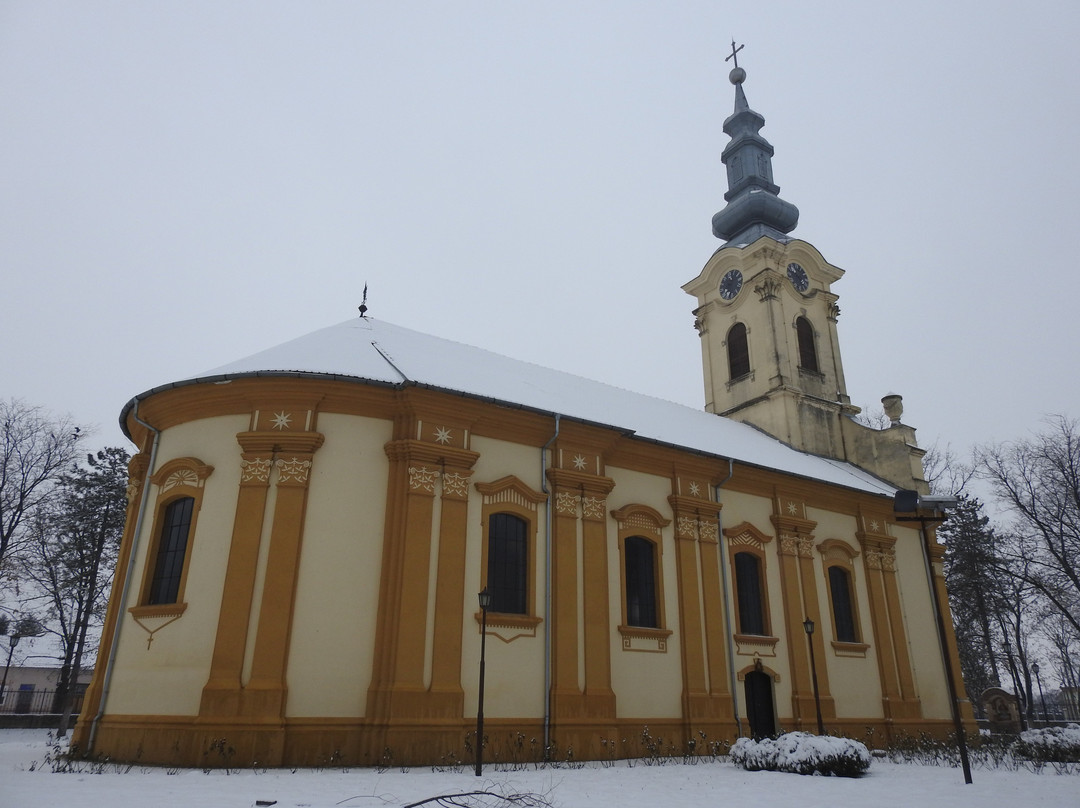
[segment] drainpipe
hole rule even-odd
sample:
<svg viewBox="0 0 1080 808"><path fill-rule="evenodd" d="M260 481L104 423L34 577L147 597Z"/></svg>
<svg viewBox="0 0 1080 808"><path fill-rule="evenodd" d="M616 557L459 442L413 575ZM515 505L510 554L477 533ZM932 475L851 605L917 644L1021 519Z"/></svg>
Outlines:
<svg viewBox="0 0 1080 808"><path fill-rule="evenodd" d="M552 504L546 478L547 462L547 451L559 436L561 415L555 413L555 433L541 449L541 490L547 495L545 509L545 608L544 631L544 716L543 721L544 755L546 761L550 747L551 700L550 702L552 636L551 627L552 593Z"/></svg>
<svg viewBox="0 0 1080 808"><path fill-rule="evenodd" d="M738 710L737 685L737 675L734 667L735 661L733 638L733 628L731 618L731 605L729 590L729 580L727 556L722 537L722 509L718 508L717 514L718 526L718 539L720 543L720 556L721 578L724 602L724 613L727 656L733 712L737 727L739 737L742 737L742 725ZM733 460L729 457L729 469L727 477L714 488L716 502L720 503L720 490L731 478L733 474Z"/></svg>
<svg viewBox="0 0 1080 808"><path fill-rule="evenodd" d="M154 434L147 471L143 484L142 496L133 534L129 561L122 590L119 597L116 621L106 663L99 709L92 721L85 755L89 756L93 751L99 723L104 714L111 684L121 627L123 621L124 605L127 601L131 584L133 578L139 540L144 522L149 496L148 489L154 470L161 432L141 419L138 414L140 400L136 397L132 414L133 420Z"/></svg>

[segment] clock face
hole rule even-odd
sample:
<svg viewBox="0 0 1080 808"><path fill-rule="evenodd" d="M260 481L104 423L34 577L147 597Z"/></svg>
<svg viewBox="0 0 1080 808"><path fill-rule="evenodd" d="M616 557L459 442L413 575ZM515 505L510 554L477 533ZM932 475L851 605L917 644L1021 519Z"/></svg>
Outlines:
<svg viewBox="0 0 1080 808"><path fill-rule="evenodd" d="M743 277L741 271L734 269L727 272L723 277L720 284L719 290L721 298L725 300L732 300L737 296L741 289L743 282Z"/></svg>
<svg viewBox="0 0 1080 808"><path fill-rule="evenodd" d="M798 263L789 263L787 270L787 276L796 290L800 292L805 292L809 286L809 279L805 270Z"/></svg>

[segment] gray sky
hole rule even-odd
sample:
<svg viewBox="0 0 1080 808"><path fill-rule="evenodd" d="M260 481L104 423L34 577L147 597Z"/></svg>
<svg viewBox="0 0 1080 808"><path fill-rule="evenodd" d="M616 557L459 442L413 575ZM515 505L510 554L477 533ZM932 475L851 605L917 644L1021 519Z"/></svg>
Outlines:
<svg viewBox="0 0 1080 808"><path fill-rule="evenodd" d="M795 233L848 273L838 284L841 344L852 402L877 408L881 395L898 391L924 446L939 440L962 452L976 442L1026 436L1046 413L1078 413L1076 271L1069 257L1079 213L1080 2L544 2L0 2L0 397L17 396L99 426L96 443L126 445L115 419L130 396L354 316L366 281L373 317L699 407L703 400L699 343L683 283L695 277L719 243L710 233L710 217L723 206L722 123L734 104L724 58L737 38L750 106L764 115L781 195L802 211Z"/></svg>

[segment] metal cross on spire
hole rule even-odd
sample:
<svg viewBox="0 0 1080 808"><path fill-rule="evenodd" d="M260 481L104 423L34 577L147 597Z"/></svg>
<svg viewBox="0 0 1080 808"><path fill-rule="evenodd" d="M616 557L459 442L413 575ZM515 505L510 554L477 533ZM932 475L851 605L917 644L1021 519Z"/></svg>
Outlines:
<svg viewBox="0 0 1080 808"><path fill-rule="evenodd" d="M368 287L366 282L363 291L363 296L361 305L359 306L360 318L365 318L368 307L367 304Z"/></svg>
<svg viewBox="0 0 1080 808"><path fill-rule="evenodd" d="M731 48L732 46L732 53L724 59L725 61L734 60L734 67L738 69L737 53L743 49L745 45L740 45L737 47L734 39L732 39Z"/></svg>

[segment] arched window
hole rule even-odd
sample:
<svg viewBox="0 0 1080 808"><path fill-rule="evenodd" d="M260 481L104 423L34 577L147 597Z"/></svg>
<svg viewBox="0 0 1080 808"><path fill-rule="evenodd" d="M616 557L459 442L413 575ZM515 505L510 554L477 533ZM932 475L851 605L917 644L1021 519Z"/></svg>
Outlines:
<svg viewBox="0 0 1080 808"><path fill-rule="evenodd" d="M800 316L795 321L799 352L799 368L820 373L818 363L815 340L814 331L812 326L807 318Z"/></svg>
<svg viewBox="0 0 1080 808"><path fill-rule="evenodd" d="M767 636L762 580L761 582L761 561L757 555L747 552L737 552L734 556L738 614L738 626L740 634Z"/></svg>
<svg viewBox="0 0 1080 808"><path fill-rule="evenodd" d="M491 611L508 614L528 614L528 554L527 521L513 514L498 511L489 517L487 579L487 587L492 596Z"/></svg>
<svg viewBox="0 0 1080 808"><path fill-rule="evenodd" d="M631 536L625 540L626 619L629 626L656 628L659 626L656 605L656 577L655 546L653 542L639 536Z"/></svg>
<svg viewBox="0 0 1080 808"><path fill-rule="evenodd" d="M195 501L193 497L183 497L172 502L166 506L162 520L162 529L158 541L153 575L150 585L147 603L152 605L177 603L192 520L193 508Z"/></svg>
<svg viewBox="0 0 1080 808"><path fill-rule="evenodd" d="M837 641L855 643L859 641L856 625L852 594L851 577L848 571L840 566L834 565L828 567L828 573L829 585L836 636Z"/></svg>
<svg viewBox="0 0 1080 808"><path fill-rule="evenodd" d="M726 339L730 379L737 379L750 373L750 364L748 348L747 331L745 324L741 323L736 323L729 329Z"/></svg>

